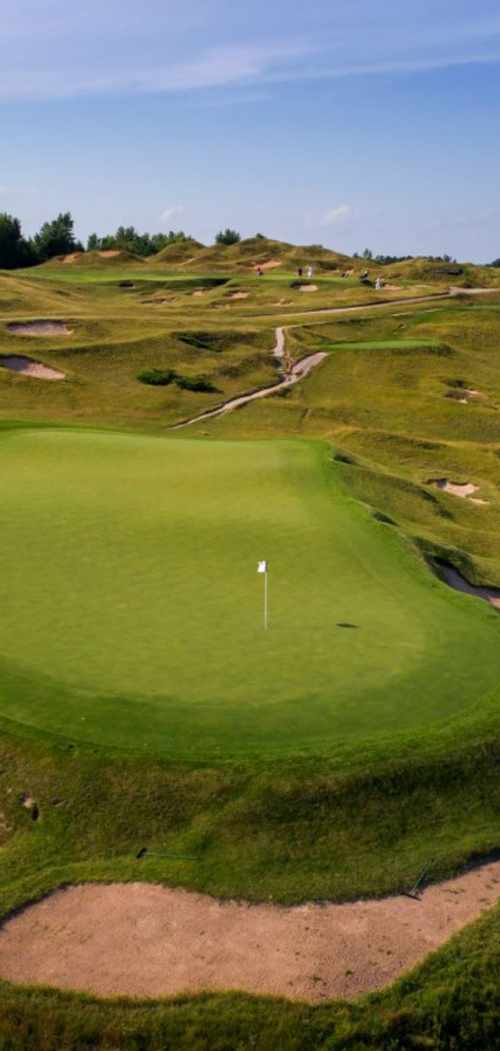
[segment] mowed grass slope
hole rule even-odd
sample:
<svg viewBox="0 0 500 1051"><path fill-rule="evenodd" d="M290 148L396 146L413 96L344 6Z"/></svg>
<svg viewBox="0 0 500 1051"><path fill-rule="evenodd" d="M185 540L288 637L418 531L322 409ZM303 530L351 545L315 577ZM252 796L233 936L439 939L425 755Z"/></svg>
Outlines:
<svg viewBox="0 0 500 1051"><path fill-rule="evenodd" d="M8 552L0 587L2 618L2 715L74 738L183 756L325 752L348 738L397 733L443 719L480 700L496 683L500 647L493 613L484 607L478 612L433 579L400 540L343 494L328 452L310 443L172 440L93 433L16 429L3 431L0 442L3 549ZM255 572L261 556L270 560L270 631L263 631L263 581Z"/></svg>

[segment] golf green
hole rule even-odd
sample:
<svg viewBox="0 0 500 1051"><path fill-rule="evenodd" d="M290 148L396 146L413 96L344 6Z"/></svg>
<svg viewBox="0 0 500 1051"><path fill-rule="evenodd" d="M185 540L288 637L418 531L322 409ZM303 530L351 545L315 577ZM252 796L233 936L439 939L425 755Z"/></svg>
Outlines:
<svg viewBox="0 0 500 1051"><path fill-rule="evenodd" d="M345 740L413 729L449 717L479 700L497 684L500 650L497 614L476 600L453 593L431 575L393 529L378 522L342 490L327 446L299 441L210 441L70 430L4 429L0 438L0 501L2 521L2 571L0 575L0 715L68 738L189 758L323 752ZM259 559L269 561L270 625L266 633L263 626L263 577L256 573Z"/></svg>

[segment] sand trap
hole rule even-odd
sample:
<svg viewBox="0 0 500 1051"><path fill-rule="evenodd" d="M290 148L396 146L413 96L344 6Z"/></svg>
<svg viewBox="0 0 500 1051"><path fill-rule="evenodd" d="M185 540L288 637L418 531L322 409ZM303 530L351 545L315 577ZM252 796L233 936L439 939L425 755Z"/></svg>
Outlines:
<svg viewBox="0 0 500 1051"><path fill-rule="evenodd" d="M239 300L246 299L250 296L248 292L235 292L229 297L233 300Z"/></svg>
<svg viewBox="0 0 500 1051"><path fill-rule="evenodd" d="M308 284L304 285L299 285L298 287L298 291L307 293L309 292L313 292L318 290L318 286L314 284Z"/></svg>
<svg viewBox="0 0 500 1051"><path fill-rule="evenodd" d="M438 562L438 574L448 585L454 589L466 594L472 595L488 602L496 608L500 608L500 589L493 586L480 586L469 583L459 572L456 568L445 562Z"/></svg>
<svg viewBox="0 0 500 1051"><path fill-rule="evenodd" d="M451 387L444 396L461 404L468 404L471 398L484 397L484 393L477 390L459 387Z"/></svg>
<svg viewBox="0 0 500 1051"><path fill-rule="evenodd" d="M63 258L62 262L65 264L70 264L74 262L85 253L79 252L75 252L67 255Z"/></svg>
<svg viewBox="0 0 500 1051"><path fill-rule="evenodd" d="M0 931L0 977L12 982L87 991L102 996L125 995L155 997L207 990L242 989L255 994L272 994L318 1002L337 997L349 999L387 986L500 898L500 862L493 862L448 882L427 888L419 901L403 896L344 904L307 904L293 908L218 901L206 896L142 883L70 887L56 892L8 919Z"/></svg>
<svg viewBox="0 0 500 1051"><path fill-rule="evenodd" d="M201 297L205 295L205 289L202 289L191 292L190 295L196 297Z"/></svg>
<svg viewBox="0 0 500 1051"><path fill-rule="evenodd" d="M277 259L274 259L267 262L260 264L260 269L265 270L269 270L274 269L281 266L281 260Z"/></svg>
<svg viewBox="0 0 500 1051"><path fill-rule="evenodd" d="M462 483L452 482L444 478L439 479L429 479L426 484L431 485L459 497L466 498L470 497L472 494L478 491L479 487L471 483Z"/></svg>
<svg viewBox="0 0 500 1051"><path fill-rule="evenodd" d="M102 258L111 258L119 256L121 254L120 250L102 250L97 253Z"/></svg>
<svg viewBox="0 0 500 1051"><path fill-rule="evenodd" d="M54 336L59 336L72 334L73 330L69 329L65 323L57 321L43 321L38 321L15 323L9 323L7 326L8 331L16 335L35 337Z"/></svg>
<svg viewBox="0 0 500 1051"><path fill-rule="evenodd" d="M402 286L397 285L393 284L384 284L383 286L384 290L389 291L396 291L401 290Z"/></svg>
<svg viewBox="0 0 500 1051"><path fill-rule="evenodd" d="M19 355L0 356L0 366L22 375L45 380L64 380L65 374L25 356Z"/></svg>

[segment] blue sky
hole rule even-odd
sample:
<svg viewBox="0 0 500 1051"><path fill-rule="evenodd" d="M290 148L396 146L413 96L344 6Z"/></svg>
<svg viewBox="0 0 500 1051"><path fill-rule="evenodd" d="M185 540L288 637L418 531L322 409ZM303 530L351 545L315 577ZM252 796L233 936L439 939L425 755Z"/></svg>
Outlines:
<svg viewBox="0 0 500 1051"><path fill-rule="evenodd" d="M263 6L243 0L11 0L4 0L0 40L0 208L19 216L27 233L61 210L71 210L81 237L94 230L104 233L125 222L150 230L184 228L209 244L220 226L235 226L246 237L258 231L298 243L319 243L345 250L450 254L479 261L500 256L500 204L497 191L500 162L500 10L497 0L411 0L302 0L269 0Z"/></svg>

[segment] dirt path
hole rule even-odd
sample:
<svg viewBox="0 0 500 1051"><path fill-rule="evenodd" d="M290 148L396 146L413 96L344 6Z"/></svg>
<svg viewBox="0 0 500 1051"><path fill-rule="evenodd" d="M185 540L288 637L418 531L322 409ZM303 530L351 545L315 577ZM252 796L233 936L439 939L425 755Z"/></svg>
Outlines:
<svg viewBox="0 0 500 1051"><path fill-rule="evenodd" d="M430 294L422 296L399 299L367 302L363 304L325 308L311 308L305 311L299 310L290 312L286 317L295 318L305 318L310 319L317 315L333 315L347 313L361 312L375 309L390 308L395 306L425 302L446 300L455 298L460 295L482 295L499 293L500 289L495 288L487 289L466 289L454 287L447 292ZM277 317L283 317L282 313L278 315L264 314L241 315L241 317L266 318L272 321Z"/></svg>
<svg viewBox="0 0 500 1051"><path fill-rule="evenodd" d="M284 327L277 327L276 332L276 343L272 353L285 372L284 378L277 383L247 394L236 397L215 408L174 426L172 430L178 430L202 421L228 413L253 401L264 398L281 390L289 388L305 378L328 355L324 352L318 352L304 358L295 364L287 372L287 359L285 341L285 331Z"/></svg>
<svg viewBox="0 0 500 1051"><path fill-rule="evenodd" d="M318 1002L337 997L349 999L387 986L500 898L500 862L494 862L447 882L427 888L419 902L404 896L342 904L307 904L293 908L218 901L206 896L149 884L85 885L63 889L14 915L0 929L0 977L13 982L87 991L102 996L122 995L156 997L206 990L242 989L251 993L272 994Z"/></svg>

